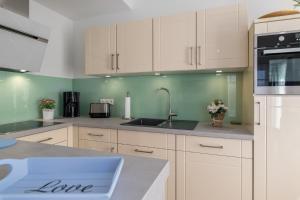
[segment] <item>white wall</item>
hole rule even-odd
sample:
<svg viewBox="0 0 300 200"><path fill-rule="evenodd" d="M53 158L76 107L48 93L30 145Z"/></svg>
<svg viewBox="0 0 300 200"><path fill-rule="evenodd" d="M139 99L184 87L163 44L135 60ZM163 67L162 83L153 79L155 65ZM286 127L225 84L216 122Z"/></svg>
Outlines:
<svg viewBox="0 0 300 200"><path fill-rule="evenodd" d="M74 49L75 49L74 56L74 72L75 77L82 77L84 73L84 31L89 27L100 25L110 24L124 21L140 19L156 16L167 15L173 14L179 12L189 11L203 9L216 6L220 6L228 4L233 4L238 0L214 0L216 1L208 0L130 0L133 2L134 8L132 11L126 12L110 15L104 15L91 18L75 22ZM273 11L285 9L292 9L294 4L292 0L240 0L242 1L246 1L249 17L249 24L251 24L255 18L256 19L266 13Z"/></svg>
<svg viewBox="0 0 300 200"><path fill-rule="evenodd" d="M74 57L73 44L74 35L73 37L74 27L74 22L71 20L47 8L32 0L30 0L30 8L29 17L39 23L49 27L51 30L51 32L47 49L42 66L40 74L49 76L62 77L73 78L74 70L74 62L73 55Z"/></svg>

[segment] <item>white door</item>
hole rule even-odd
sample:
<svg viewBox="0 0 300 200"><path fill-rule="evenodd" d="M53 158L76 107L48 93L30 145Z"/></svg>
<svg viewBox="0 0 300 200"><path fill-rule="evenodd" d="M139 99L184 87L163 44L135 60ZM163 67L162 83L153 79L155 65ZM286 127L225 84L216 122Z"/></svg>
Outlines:
<svg viewBox="0 0 300 200"><path fill-rule="evenodd" d="M136 21L120 24L117 25L117 69L118 73L127 73L148 72L152 72L153 62L153 45L152 38L153 40L152 33L153 33L152 26L152 19L148 19L141 21Z"/></svg>
<svg viewBox="0 0 300 200"><path fill-rule="evenodd" d="M300 115L300 96L271 96L267 98L267 200L300 200L300 123L299 119Z"/></svg>

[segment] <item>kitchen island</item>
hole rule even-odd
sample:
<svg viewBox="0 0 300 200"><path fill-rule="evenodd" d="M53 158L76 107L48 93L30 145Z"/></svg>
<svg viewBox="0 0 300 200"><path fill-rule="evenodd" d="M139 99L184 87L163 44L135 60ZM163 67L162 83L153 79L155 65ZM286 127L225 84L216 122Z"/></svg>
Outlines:
<svg viewBox="0 0 300 200"><path fill-rule="evenodd" d="M153 159L140 157L128 156L124 156L124 165L118 182L112 197L111 200L161 200L165 199L165 184L169 175L169 162L165 160ZM0 159L12 159L14 158L19 159L29 157L54 157L95 156L112 156L117 154L105 154L94 151L72 148L27 142L18 141L16 145L5 149L0 149ZM2 177L5 170L0 167L0 177Z"/></svg>

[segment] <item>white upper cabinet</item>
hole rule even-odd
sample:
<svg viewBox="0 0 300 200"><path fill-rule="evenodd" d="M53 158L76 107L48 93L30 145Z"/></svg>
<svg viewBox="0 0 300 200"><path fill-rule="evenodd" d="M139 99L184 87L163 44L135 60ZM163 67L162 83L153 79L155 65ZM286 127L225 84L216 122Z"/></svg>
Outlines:
<svg viewBox="0 0 300 200"><path fill-rule="evenodd" d="M237 4L235 5L215 8L211 8L206 10L206 21L205 25L206 45L206 68L210 69L235 68L240 68L248 66L248 25L245 5Z"/></svg>
<svg viewBox="0 0 300 200"><path fill-rule="evenodd" d="M244 4L236 4L228 6L215 8L211 8L197 12L191 12L183 13L171 16L164 16L146 20L129 22L121 24L99 28L93 28L88 31L86 38L86 74L93 74L134 73L157 71L181 71L204 70L244 68L248 66L248 25L246 8Z"/></svg>
<svg viewBox="0 0 300 200"><path fill-rule="evenodd" d="M85 49L85 73L89 75L96 74L111 74L116 72L115 53L116 55L116 26L115 25L111 26L107 26L94 28L89 29L86 34Z"/></svg>
<svg viewBox="0 0 300 200"><path fill-rule="evenodd" d="M176 14L178 15L158 17L154 19L154 71L160 71L195 70L196 68L196 12L188 12L190 13Z"/></svg>
<svg viewBox="0 0 300 200"><path fill-rule="evenodd" d="M153 65L152 45L153 45L152 38L153 40L152 33L152 19L146 19L148 20L130 22L122 24L117 24L117 72L122 73L147 72L151 72Z"/></svg>

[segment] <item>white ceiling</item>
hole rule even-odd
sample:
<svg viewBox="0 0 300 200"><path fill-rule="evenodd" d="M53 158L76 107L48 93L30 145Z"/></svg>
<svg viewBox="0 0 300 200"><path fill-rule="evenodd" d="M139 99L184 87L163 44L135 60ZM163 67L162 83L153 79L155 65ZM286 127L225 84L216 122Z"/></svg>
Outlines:
<svg viewBox="0 0 300 200"><path fill-rule="evenodd" d="M132 0L34 0L37 2L49 8L50 9L54 10L60 14L65 16L73 20L78 20L95 16L99 15L110 14L126 11L128 11L133 8L132 7Z"/></svg>

